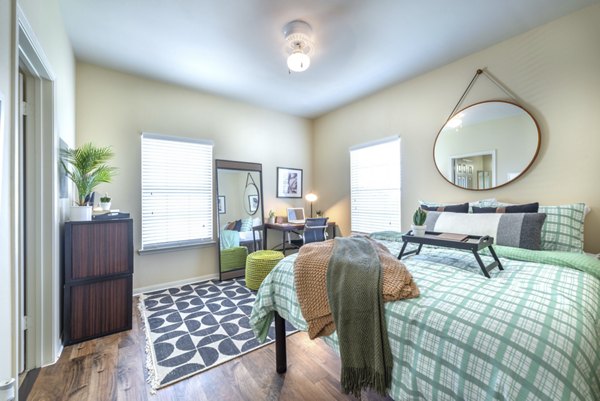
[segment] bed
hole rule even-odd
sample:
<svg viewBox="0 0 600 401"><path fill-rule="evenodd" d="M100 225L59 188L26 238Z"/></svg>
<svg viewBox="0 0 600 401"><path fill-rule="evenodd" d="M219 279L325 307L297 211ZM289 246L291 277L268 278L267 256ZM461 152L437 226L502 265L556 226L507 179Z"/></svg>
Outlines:
<svg viewBox="0 0 600 401"><path fill-rule="evenodd" d="M385 316L394 362L392 385L389 394L395 400L421 399L432 400L458 399L475 400L600 400L600 261L586 255L495 247L505 269L492 271L490 280L481 274L472 254L455 250L424 247L421 254L403 260L412 274L421 292L420 298L385 303ZM301 330L307 330L307 325L302 316L295 292L293 269L296 254L284 258L266 278L259 290L251 317L252 327L259 338L263 337L274 316L279 328L283 318ZM285 371L285 338L282 334L277 341L277 370ZM402 242L381 241L394 254L398 254ZM338 351L337 337L335 333L323 340Z"/></svg>
<svg viewBox="0 0 600 401"><path fill-rule="evenodd" d="M227 229L228 226L234 223L228 223L221 228L220 233L220 251L236 247L243 246L248 248L250 252L255 251L261 248L262 234L262 227L260 218L245 218L240 220L240 230Z"/></svg>

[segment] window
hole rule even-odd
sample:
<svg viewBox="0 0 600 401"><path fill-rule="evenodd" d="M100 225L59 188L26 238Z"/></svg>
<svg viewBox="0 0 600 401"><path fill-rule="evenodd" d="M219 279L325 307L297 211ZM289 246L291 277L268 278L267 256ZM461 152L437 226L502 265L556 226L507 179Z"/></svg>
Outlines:
<svg viewBox="0 0 600 401"><path fill-rule="evenodd" d="M213 180L212 155L213 145L211 141L172 137L156 134L142 133L142 247L141 252L153 250L201 244L213 241L213 207L212 186Z"/></svg>
<svg viewBox="0 0 600 401"><path fill-rule="evenodd" d="M401 199L400 138L393 137L374 142L355 146L350 148L351 175L351 232L356 233L369 233L387 230L401 231Z"/></svg>

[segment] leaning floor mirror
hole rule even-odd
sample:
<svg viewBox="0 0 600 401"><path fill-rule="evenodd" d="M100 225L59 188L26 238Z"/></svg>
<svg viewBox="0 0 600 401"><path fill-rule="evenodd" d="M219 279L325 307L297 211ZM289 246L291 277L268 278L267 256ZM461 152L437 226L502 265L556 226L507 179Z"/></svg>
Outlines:
<svg viewBox="0 0 600 401"><path fill-rule="evenodd" d="M216 185L217 195L216 203L218 212L219 274L221 280L244 276L247 255L262 248L263 215L262 164L222 160L216 160L215 164L217 181Z"/></svg>

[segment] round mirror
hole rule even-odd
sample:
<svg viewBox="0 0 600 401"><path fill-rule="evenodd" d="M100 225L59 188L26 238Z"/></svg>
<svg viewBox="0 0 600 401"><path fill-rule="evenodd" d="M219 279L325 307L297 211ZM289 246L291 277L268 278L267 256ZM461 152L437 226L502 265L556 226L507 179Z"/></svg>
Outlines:
<svg viewBox="0 0 600 401"><path fill-rule="evenodd" d="M487 190L502 186L521 176L531 165L538 154L540 143L540 133L538 124L529 112L516 104L504 101L486 101L469 106L455 114L442 128L438 134L434 147L434 161L439 172L447 181L456 186L472 190Z"/></svg>
<svg viewBox="0 0 600 401"><path fill-rule="evenodd" d="M244 199L242 200L244 204L246 212L250 215L254 215L258 211L260 204L260 200L258 188L254 183L250 183L246 185L244 192Z"/></svg>

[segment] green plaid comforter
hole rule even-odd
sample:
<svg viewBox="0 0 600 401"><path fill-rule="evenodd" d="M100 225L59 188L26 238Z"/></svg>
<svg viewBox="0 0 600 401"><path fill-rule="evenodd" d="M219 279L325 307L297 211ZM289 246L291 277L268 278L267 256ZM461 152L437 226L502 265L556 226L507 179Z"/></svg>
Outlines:
<svg viewBox="0 0 600 401"><path fill-rule="evenodd" d="M441 400L454 399L477 400L600 400L600 280L584 272L553 265L502 259L505 271L493 270L491 279L484 278L471 253L424 247L421 254L404 260L422 292L419 298L386 303L385 310L389 338L394 358L393 380L390 396L396 400ZM294 288L293 266L296 255L287 256L267 277L259 290L251 317L251 324L257 336L270 324L274 310L301 331L308 328L301 314ZM324 339L332 348L338 349L337 337L336 333ZM381 241L397 255L401 243ZM489 263L489 257L482 258Z"/></svg>

